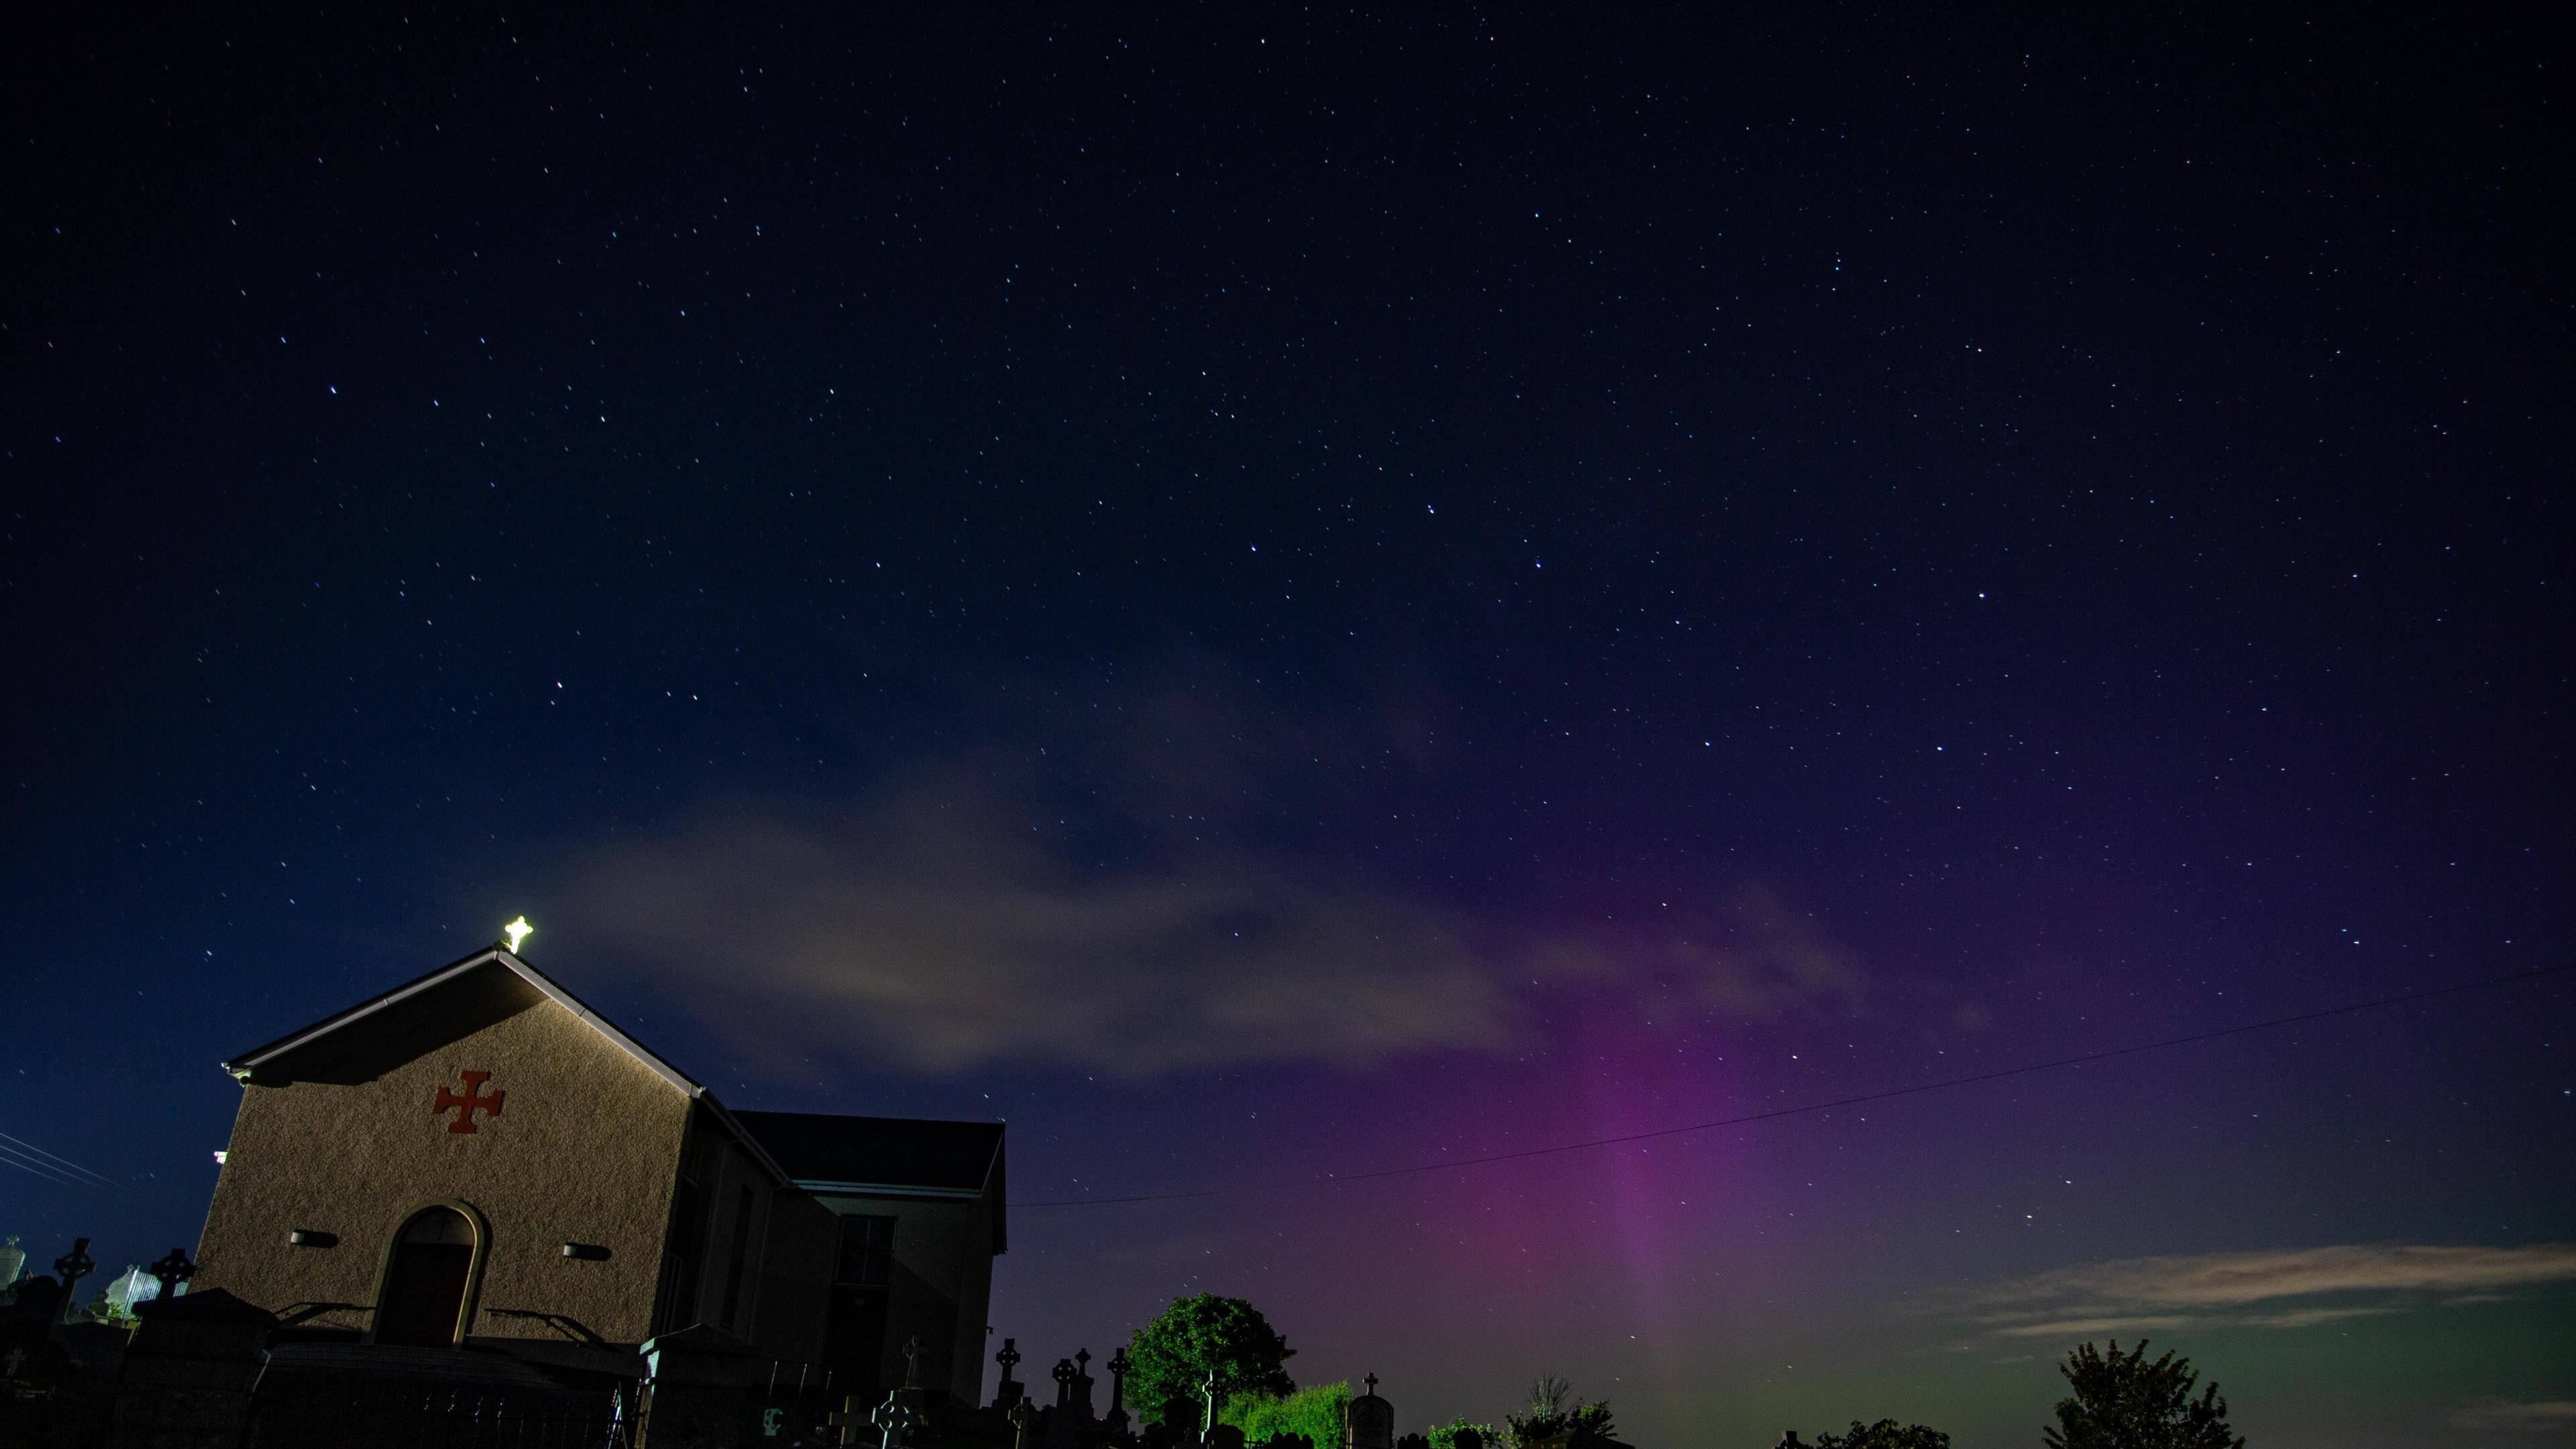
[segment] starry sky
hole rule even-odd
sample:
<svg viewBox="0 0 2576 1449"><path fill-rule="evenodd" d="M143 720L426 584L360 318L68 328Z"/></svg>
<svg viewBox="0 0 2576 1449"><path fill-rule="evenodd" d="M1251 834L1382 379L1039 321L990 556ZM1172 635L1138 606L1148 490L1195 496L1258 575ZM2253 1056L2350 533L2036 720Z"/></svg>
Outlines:
<svg viewBox="0 0 2576 1449"><path fill-rule="evenodd" d="M1178 1293L1248 1296L1296 1343L1302 1383L1379 1373L1403 1428L1505 1412L1537 1372L1565 1372L1642 1446L1755 1444L1892 1415L1986 1446L2035 1442L2072 1343L2143 1333L2214 1373L2258 1445L2539 1444L2576 1435L2576 1107L2570 993L2571 958L2567 408L2576 341L2562 34L2509 7L2402 24L2341 13L1953 21L1865 8L1564 15L1453 6L1390 11L1200 8L399 13L45 22L8 56L0 293L0 983L0 1224L46 1263L78 1232L112 1269L195 1239L237 1096L217 1061L476 948L524 911L531 960L742 1107L1007 1119L1017 1204L992 1317L1034 1359L1108 1348ZM1808 1106L2481 981L2469 990L2043 1072L1540 1156L1510 1155Z"/></svg>

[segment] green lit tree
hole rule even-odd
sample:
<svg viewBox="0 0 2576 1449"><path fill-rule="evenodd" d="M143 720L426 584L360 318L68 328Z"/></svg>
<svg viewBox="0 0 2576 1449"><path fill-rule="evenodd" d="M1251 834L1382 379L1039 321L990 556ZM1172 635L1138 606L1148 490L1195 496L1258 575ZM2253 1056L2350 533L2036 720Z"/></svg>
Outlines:
<svg viewBox="0 0 2576 1449"><path fill-rule="evenodd" d="M1819 1436L1816 1449L1950 1449L1949 1435L1921 1425L1900 1426L1893 1419L1882 1419L1866 1425L1854 1420L1848 1433L1841 1435L1826 1433Z"/></svg>
<svg viewBox="0 0 2576 1449"><path fill-rule="evenodd" d="M1162 1314L1134 1334L1128 1349L1132 1365L1127 1381L1129 1395L1147 1418L1160 1421L1166 1404L1176 1399L1199 1405L1210 1371L1214 1371L1220 1417L1227 1398L1245 1392L1283 1398L1296 1390L1283 1365L1295 1352L1248 1301L1203 1294L1174 1301Z"/></svg>
<svg viewBox="0 0 2576 1449"><path fill-rule="evenodd" d="M2143 1360L2147 1341L2141 1340L2124 1356L2112 1340L2107 1355L2088 1342L2072 1351L2060 1370L2074 1392L2055 1406L2059 1425L2043 1430L2048 1449L2244 1449L2246 1440L2233 1432L2227 1420L2227 1406L2214 1380L2194 1399L2199 1374L2170 1351L2151 1364Z"/></svg>
<svg viewBox="0 0 2576 1449"><path fill-rule="evenodd" d="M1486 1449L1501 1449L1503 1439L1496 1427L1490 1424L1470 1421L1462 1415L1449 1424L1429 1426L1427 1437L1432 1449L1457 1449L1458 1436L1461 1430L1472 1430L1478 1442Z"/></svg>
<svg viewBox="0 0 2576 1449"><path fill-rule="evenodd" d="M1344 1427L1352 1394L1348 1381L1306 1386L1283 1398L1256 1391L1238 1394L1226 1405L1223 1420L1243 1429L1247 1445L1255 1446L1303 1443L1307 1449L1337 1449L1344 1439Z"/></svg>

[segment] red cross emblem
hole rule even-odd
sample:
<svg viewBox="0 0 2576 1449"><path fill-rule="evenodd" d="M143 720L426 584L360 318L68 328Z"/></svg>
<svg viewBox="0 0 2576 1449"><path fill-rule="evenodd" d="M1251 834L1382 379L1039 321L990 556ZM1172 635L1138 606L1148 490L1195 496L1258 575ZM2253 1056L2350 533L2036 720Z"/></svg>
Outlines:
<svg viewBox="0 0 2576 1449"><path fill-rule="evenodd" d="M453 1110L458 1114L446 1129L452 1134L472 1134L478 1131L473 1115L478 1110L493 1118L500 1116L507 1092L499 1090L483 1093L482 1086L492 1075L489 1071L467 1070L460 1073L466 1091L460 1094L443 1085L438 1089L433 1106L433 1115Z"/></svg>

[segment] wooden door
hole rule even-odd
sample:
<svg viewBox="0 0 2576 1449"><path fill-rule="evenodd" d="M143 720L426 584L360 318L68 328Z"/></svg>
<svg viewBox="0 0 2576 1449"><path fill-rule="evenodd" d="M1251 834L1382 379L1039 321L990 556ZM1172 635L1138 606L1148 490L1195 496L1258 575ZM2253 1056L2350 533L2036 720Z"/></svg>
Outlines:
<svg viewBox="0 0 2576 1449"><path fill-rule="evenodd" d="M377 1343L429 1347L451 1347L458 1341L462 1313L477 1248L472 1225L460 1212L444 1207L421 1211L404 1226L389 1263L375 1318L375 1339Z"/></svg>

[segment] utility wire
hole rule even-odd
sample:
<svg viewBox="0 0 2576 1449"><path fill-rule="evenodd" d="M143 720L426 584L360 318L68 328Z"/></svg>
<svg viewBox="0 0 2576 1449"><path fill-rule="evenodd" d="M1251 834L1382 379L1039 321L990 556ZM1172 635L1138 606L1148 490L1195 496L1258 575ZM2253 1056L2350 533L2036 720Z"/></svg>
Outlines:
<svg viewBox="0 0 2576 1449"><path fill-rule="evenodd" d="M122 1192L123 1184L67 1159L0 1131L0 1145L0 1153L26 1158L55 1174L76 1174L80 1181L75 1185L104 1187Z"/></svg>
<svg viewBox="0 0 2576 1449"><path fill-rule="evenodd" d="M51 1169L36 1159L24 1158L13 1149L0 1145L0 1163L21 1169L46 1180L67 1186L87 1187L92 1185Z"/></svg>
<svg viewBox="0 0 2576 1449"><path fill-rule="evenodd" d="M2427 1000L2576 970L2576 961L2533 970L2367 1000L2139 1044L1926 1083L1698 1123L1457 1160L1223 1188L1118 1197L1051 1200L1013 1204L1022 1209L1118 1205L1189 1200L1409 1176L1663 1138L1790 1117L2016 1077L2314 1021L2360 1011Z"/></svg>

